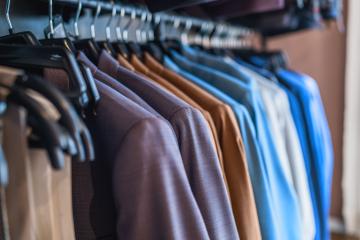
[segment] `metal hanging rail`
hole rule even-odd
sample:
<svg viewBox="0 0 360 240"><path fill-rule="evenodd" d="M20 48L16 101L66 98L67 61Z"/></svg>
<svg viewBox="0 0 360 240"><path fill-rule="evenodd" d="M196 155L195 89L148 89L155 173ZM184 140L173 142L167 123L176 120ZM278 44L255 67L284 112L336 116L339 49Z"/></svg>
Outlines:
<svg viewBox="0 0 360 240"><path fill-rule="evenodd" d="M176 20L179 24L183 24L185 26L190 22L192 27L196 27L201 29L214 28L221 28L223 32L227 32L239 36L247 36L254 32L254 31L244 27L232 25L225 23L213 22L215 21L201 19L188 16L176 15L178 14L163 12L155 13L151 13L144 7L137 7L115 3L115 4L107 2L86 0L81 0L82 5L83 9L91 9L96 10L98 4L102 4L101 5L102 12L107 12L111 13L114 8L118 11L122 10L125 11L125 15L129 16L135 12L137 16L141 16L145 12L152 15L153 19L158 19L164 23L174 23ZM76 8L80 0L53 0L54 5L55 4L68 6Z"/></svg>

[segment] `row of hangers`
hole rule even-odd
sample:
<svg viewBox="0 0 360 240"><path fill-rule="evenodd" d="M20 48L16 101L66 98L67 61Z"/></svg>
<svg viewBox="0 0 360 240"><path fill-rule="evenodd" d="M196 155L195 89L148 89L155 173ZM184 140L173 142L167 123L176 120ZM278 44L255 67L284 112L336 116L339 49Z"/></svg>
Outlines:
<svg viewBox="0 0 360 240"><path fill-rule="evenodd" d="M253 32L245 28L232 26L223 23L219 23L163 13L152 14L145 9L133 8L111 3L103 3L99 1L73 0L58 0L55 4L69 4L77 8L73 25L74 34L69 34L66 30L64 36L58 38L56 32L57 24L64 24L53 17L53 0L49 0L49 26L44 30L45 38L40 40L31 31L15 32L11 21L10 12L11 0L7 0L5 14L9 29L9 34L0 38L0 65L24 70L19 71L6 69L16 76L16 81L6 83L0 79L0 88L10 90L7 96L0 101L13 102L26 108L28 113L28 125L33 129L29 141L31 147L43 148L47 151L51 165L55 169L61 169L64 165L64 154L71 155L73 159L81 162L94 160L94 151L90 134L82 120L91 114L96 114L95 110L100 98L90 69L76 60L77 51L83 51L96 64L101 50L105 50L115 57L120 54L127 58L132 54L136 54L141 60L143 51L148 51L160 61L170 48L178 49L181 42L198 46L205 49L240 49L248 45L244 37L249 36ZM62 92L46 81L35 75L44 69L62 69L66 74L70 83L70 89ZM90 26L91 37L82 39L79 33L79 20L84 6L96 10ZM51 119L42 105L28 93L30 88L50 101L60 114L60 119ZM102 41L96 41L96 23L103 9L111 13L105 27L106 39ZM0 150L0 185L6 185L8 177L6 158ZM135 40L131 41L128 37L130 26L137 21ZM177 30L178 36L174 38L167 35L167 31L162 31L163 26ZM119 13L118 23L115 28L111 28L111 24ZM127 18L126 27L120 27L120 22ZM110 40L113 32L116 36L116 40Z"/></svg>

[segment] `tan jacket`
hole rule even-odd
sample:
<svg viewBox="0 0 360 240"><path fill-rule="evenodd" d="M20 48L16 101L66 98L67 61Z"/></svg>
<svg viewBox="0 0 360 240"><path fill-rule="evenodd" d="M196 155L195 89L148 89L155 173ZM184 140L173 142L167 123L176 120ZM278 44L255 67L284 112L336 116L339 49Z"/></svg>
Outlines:
<svg viewBox="0 0 360 240"><path fill-rule="evenodd" d="M65 159L65 167L60 171L54 171L51 166L46 151L41 149L34 150L27 147L26 124L26 113L17 106L10 105L8 110L4 119L4 150L9 167L9 184L6 190L6 201L9 224L10 235L11 239L27 240L68 239L74 239L74 229L72 211L71 186L71 163L69 158Z"/></svg>

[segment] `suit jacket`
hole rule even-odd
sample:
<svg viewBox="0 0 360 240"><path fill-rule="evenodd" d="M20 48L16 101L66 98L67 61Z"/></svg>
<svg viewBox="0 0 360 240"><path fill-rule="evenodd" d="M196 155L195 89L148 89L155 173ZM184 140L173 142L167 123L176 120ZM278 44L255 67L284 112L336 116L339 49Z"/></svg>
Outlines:
<svg viewBox="0 0 360 240"><path fill-rule="evenodd" d="M237 239L238 236L230 205L216 152L211 141L211 136L205 120L200 112L146 78L120 66L120 64L103 50L99 60L99 68L114 77L139 95L166 119L170 122L177 136L178 141L182 158L193 193L201 211L202 216L205 220L206 226L210 236L213 239Z"/></svg>
<svg viewBox="0 0 360 240"><path fill-rule="evenodd" d="M173 131L167 122L145 110L101 82L97 81L97 86L101 95L101 99L97 109L97 115L88 120L89 127L93 134L96 152L96 159L92 168L92 173L94 189L94 197L90 211L95 232L98 238L115 239L115 230L117 239L209 239L207 231L186 176Z"/></svg>
<svg viewBox="0 0 360 240"><path fill-rule="evenodd" d="M200 239L208 239L208 234L186 177L175 136L168 122L157 114L152 114L150 109L144 109L145 105L141 106L103 83L95 80L102 99L96 109L96 115L91 115L86 118L87 125L91 131L95 146L96 158L93 163L73 163L73 195L75 230L77 239L185 239L193 237ZM69 82L65 75L58 72L54 78L59 82ZM136 96L122 87L123 93L136 100ZM82 56L80 60L87 60Z"/></svg>

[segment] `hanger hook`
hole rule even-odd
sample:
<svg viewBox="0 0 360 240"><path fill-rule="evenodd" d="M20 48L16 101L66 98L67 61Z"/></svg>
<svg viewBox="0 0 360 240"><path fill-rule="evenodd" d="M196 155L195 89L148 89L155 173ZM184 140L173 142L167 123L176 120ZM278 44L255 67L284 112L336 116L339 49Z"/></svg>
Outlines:
<svg viewBox="0 0 360 240"><path fill-rule="evenodd" d="M162 20L161 15L159 14L155 14L154 21L154 26L157 27L159 26Z"/></svg>
<svg viewBox="0 0 360 240"><path fill-rule="evenodd" d="M10 18L10 10L11 0L7 0L6 3L6 9L5 13L7 24L8 22L9 29L9 33L12 34L13 32L13 28Z"/></svg>
<svg viewBox="0 0 360 240"><path fill-rule="evenodd" d="M214 24L215 23L209 22L205 24L205 29L204 33L202 37L202 45L207 48L211 47L211 35L215 27Z"/></svg>
<svg viewBox="0 0 360 240"><path fill-rule="evenodd" d="M144 11L141 12L140 20L137 27L136 34L137 42L141 42L146 41L146 37L147 36L143 36L143 29L146 22L147 17L147 13ZM146 33L144 34L146 35Z"/></svg>
<svg viewBox="0 0 360 240"><path fill-rule="evenodd" d="M113 20L117 13L117 11L114 1L111 1L112 5L112 10L111 15L106 25L105 32L106 30L106 40L109 40L110 42L111 36L111 31L110 26Z"/></svg>
<svg viewBox="0 0 360 240"><path fill-rule="evenodd" d="M220 39L223 29L223 24L219 23L218 22L215 26L214 32L212 36L211 37L210 42L211 40L211 46L217 48L221 47L220 46L221 41L221 37Z"/></svg>
<svg viewBox="0 0 360 240"><path fill-rule="evenodd" d="M91 27L91 36L94 40L96 36L95 25L96 21L98 18L100 14L102 7L102 6L99 0L97 0L97 3L96 12L90 27Z"/></svg>
<svg viewBox="0 0 360 240"><path fill-rule="evenodd" d="M147 12L147 20L148 26L147 24L148 28L148 39L151 41L155 39L153 26L152 25L152 21L153 15L149 12Z"/></svg>
<svg viewBox="0 0 360 240"><path fill-rule="evenodd" d="M176 16L175 15L173 21L173 25L175 29L175 30L179 30L179 25L180 27L181 22L180 18Z"/></svg>
<svg viewBox="0 0 360 240"><path fill-rule="evenodd" d="M74 28L75 38L78 38L80 36L78 24L79 19L81 14L82 6L82 0L78 0L78 2L76 14L73 26Z"/></svg>
<svg viewBox="0 0 360 240"><path fill-rule="evenodd" d="M116 31L117 40L120 41L124 40L123 39L121 29L121 21L125 16L125 8L121 7L120 8L120 13L118 21L115 29Z"/></svg>
<svg viewBox="0 0 360 240"><path fill-rule="evenodd" d="M187 44L189 43L189 34L193 25L193 23L191 19L190 18L185 20L185 26L184 31L181 35L181 41Z"/></svg>
<svg viewBox="0 0 360 240"><path fill-rule="evenodd" d="M161 36L161 32L160 28L162 20L162 18L161 13L157 13L157 14L152 15L152 19L153 19L151 22L152 27L153 31L152 30L153 38L154 39L160 40L158 38L162 37ZM156 32L156 36L155 34Z"/></svg>
<svg viewBox="0 0 360 240"><path fill-rule="evenodd" d="M48 12L49 10L49 18L50 34L50 38L52 38L54 34L54 28L53 13L53 0L49 0L49 4L48 8L49 6Z"/></svg>
<svg viewBox="0 0 360 240"><path fill-rule="evenodd" d="M128 41L128 30L130 26L132 21L136 19L136 10L132 8L131 11L131 15L129 20L124 28L123 33L123 37L122 35L123 40Z"/></svg>

